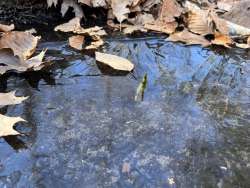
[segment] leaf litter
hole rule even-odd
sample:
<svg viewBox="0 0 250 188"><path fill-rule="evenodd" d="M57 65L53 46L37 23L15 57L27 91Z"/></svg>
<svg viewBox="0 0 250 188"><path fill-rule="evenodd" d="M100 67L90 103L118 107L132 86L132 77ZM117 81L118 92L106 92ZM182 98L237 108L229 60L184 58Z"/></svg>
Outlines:
<svg viewBox="0 0 250 188"><path fill-rule="evenodd" d="M12 135L16 135L20 134L20 133L16 131L13 127L16 123L21 122L25 122L25 120L20 117L11 117L0 114L0 137ZM0 106L13 105L22 103L22 102L28 98L29 97L16 97L15 95L15 91L11 91L13 92L5 93L0 93Z"/></svg>

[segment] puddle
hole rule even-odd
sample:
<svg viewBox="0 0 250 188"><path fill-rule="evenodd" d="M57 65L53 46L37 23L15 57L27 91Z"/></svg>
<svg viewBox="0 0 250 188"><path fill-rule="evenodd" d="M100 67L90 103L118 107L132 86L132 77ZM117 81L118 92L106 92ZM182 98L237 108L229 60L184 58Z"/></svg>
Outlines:
<svg viewBox="0 0 250 188"><path fill-rule="evenodd" d="M22 132L24 136L0 138L0 187L18 187L22 188L37 187L85 187L89 188L104 187L140 188L165 187L250 187L250 69L249 52L236 50L227 52L213 51L196 47L187 47L177 44L169 43L160 38L145 38L141 39L108 40L102 51L125 57L131 60L135 65L135 70L132 74L116 76L103 74L98 68L93 57L75 51L67 46L66 42L45 42L40 45L39 49L48 48L47 56L55 63L43 71L18 75L8 75L0 79L2 92L16 89L18 93L30 96L29 100L22 104L1 109L1 112L13 116L21 116L29 122L17 124L17 129ZM146 73L148 78L147 88L142 102L134 102L137 87Z"/></svg>

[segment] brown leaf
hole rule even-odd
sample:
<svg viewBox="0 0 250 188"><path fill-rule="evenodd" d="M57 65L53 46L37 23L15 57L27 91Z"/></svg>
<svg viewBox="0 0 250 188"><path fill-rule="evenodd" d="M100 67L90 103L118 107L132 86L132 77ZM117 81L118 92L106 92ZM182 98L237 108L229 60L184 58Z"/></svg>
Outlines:
<svg viewBox="0 0 250 188"><path fill-rule="evenodd" d="M127 7L130 6L132 2L129 0L111 0L111 7L113 11L113 13L119 22L121 23L126 19L128 18L128 14L130 13L130 9Z"/></svg>
<svg viewBox="0 0 250 188"><path fill-rule="evenodd" d="M146 32L147 32L147 28L146 30L143 26L139 25L129 25L131 26L127 26L123 31L124 34L131 34L137 31Z"/></svg>
<svg viewBox="0 0 250 188"><path fill-rule="evenodd" d="M177 27L179 25L175 22L164 23L160 21L156 21L155 23L151 24L147 24L144 26L146 29L155 31L164 33L169 34L173 33L173 31L174 33Z"/></svg>
<svg viewBox="0 0 250 188"><path fill-rule="evenodd" d="M16 97L15 95L15 91L11 91L13 92L5 93L0 93L0 106L4 106L9 105L19 104L23 101L27 99L29 97Z"/></svg>
<svg viewBox="0 0 250 188"><path fill-rule="evenodd" d="M9 25L1 24L0 25L0 32L8 32L14 30L15 27L14 24Z"/></svg>
<svg viewBox="0 0 250 188"><path fill-rule="evenodd" d="M81 6L78 4L73 0L63 0L63 2L61 6L61 13L63 17L64 17L66 13L69 9L71 7L72 7L76 17L82 18L84 16Z"/></svg>
<svg viewBox="0 0 250 188"><path fill-rule="evenodd" d="M84 48L88 50L96 49L103 45L104 43L104 41L98 36L94 36L93 38L94 42L93 40L90 45L86 47Z"/></svg>
<svg viewBox="0 0 250 188"><path fill-rule="evenodd" d="M179 17L181 14L183 10L180 6L176 1L177 0L164 0L162 6L160 13L160 20L164 22L173 22L175 21L175 17Z"/></svg>
<svg viewBox="0 0 250 188"><path fill-rule="evenodd" d="M72 19L66 23L56 26L54 30L56 31L69 32L73 32L79 30L79 28L82 28L80 24L80 20L82 20L78 17L76 17Z"/></svg>
<svg viewBox="0 0 250 188"><path fill-rule="evenodd" d="M230 48L230 44L231 45L233 44L233 40L227 35L222 34L218 33L215 33L214 37L215 36L214 40L210 41L212 42L212 44L224 46L228 48Z"/></svg>
<svg viewBox="0 0 250 188"><path fill-rule="evenodd" d="M131 23L135 25L127 25L123 31L126 34L131 34L136 31L147 32L147 30L148 29L144 28L144 25L149 23L153 23L155 20L152 14L151 14L141 13L143 14L138 14L135 18L127 20Z"/></svg>
<svg viewBox="0 0 250 188"><path fill-rule="evenodd" d="M96 60L109 66L116 70L124 71L128 71L129 72L133 70L134 69L134 65L128 60L122 57L121 57L114 55L103 53L97 52L95 53L96 57Z"/></svg>
<svg viewBox="0 0 250 188"><path fill-rule="evenodd" d="M142 10L146 11L150 11L150 9L156 5L160 4L161 2L161 0L148 0L144 2L142 6Z"/></svg>
<svg viewBox="0 0 250 188"><path fill-rule="evenodd" d="M21 134L12 128L17 122L24 121L26 121L19 117L8 117L0 114L0 137L5 136L14 135L16 135ZM29 97L16 97L15 95L15 91L12 92L6 93L0 93L0 106L11 105L15 104L19 104L23 101Z"/></svg>
<svg viewBox="0 0 250 188"><path fill-rule="evenodd" d="M27 60L24 60L19 57L15 56L14 55L13 50L5 48L7 49L0 49L0 75L10 70L14 70L20 72L24 72L30 69L36 70L40 70L43 66L43 64L42 60L44 56L45 52L46 51L42 51L41 53L34 57Z"/></svg>
<svg viewBox="0 0 250 188"><path fill-rule="evenodd" d="M86 34L92 36L102 36L106 35L105 29L104 31L102 27L99 27L97 26L85 29L81 27L80 22L80 18L76 17L77 18L74 18L68 22L57 26L54 30L56 31L67 32L72 32L78 34Z"/></svg>
<svg viewBox="0 0 250 188"><path fill-rule="evenodd" d="M250 1L248 0L240 0L236 1L234 0L234 2L231 2L232 7L231 8L230 10L223 15L223 19L224 18L229 21L239 25L243 26L247 28L250 28L250 13L249 9ZM229 1L228 3L230 3Z"/></svg>
<svg viewBox="0 0 250 188"><path fill-rule="evenodd" d="M35 51L37 45L40 38L41 37L36 37L34 36L30 33L26 32L12 31L13 32L8 32L3 34L2 38L0 38L0 49L7 48L9 48L13 50L14 54L25 60L31 56Z"/></svg>
<svg viewBox="0 0 250 188"><path fill-rule="evenodd" d="M25 120L19 117L11 117L5 116L0 114L0 137L12 135L16 135L20 134L20 133L13 129L13 126L18 122L25 122Z"/></svg>
<svg viewBox="0 0 250 188"><path fill-rule="evenodd" d="M81 50L83 49L83 45L85 41L85 37L80 35L75 35L77 36L73 36L69 38L69 45L73 48L78 49L76 50Z"/></svg>
<svg viewBox="0 0 250 188"><path fill-rule="evenodd" d="M170 41L176 42L178 41L186 43L188 45L194 45L199 44L203 46L209 46L210 44L210 42L208 41L203 37L199 35L194 34L186 30L183 30L183 31L176 33L170 35L167 40Z"/></svg>
<svg viewBox="0 0 250 188"><path fill-rule="evenodd" d="M215 24L216 30L222 34L227 35L229 35L229 31L230 29L226 20L221 18L213 11L211 11L210 14L211 18Z"/></svg>
<svg viewBox="0 0 250 188"><path fill-rule="evenodd" d="M194 33L204 35L211 34L213 33L212 22L212 21L209 16L209 11L201 11L191 12L191 10L188 14L188 29Z"/></svg>

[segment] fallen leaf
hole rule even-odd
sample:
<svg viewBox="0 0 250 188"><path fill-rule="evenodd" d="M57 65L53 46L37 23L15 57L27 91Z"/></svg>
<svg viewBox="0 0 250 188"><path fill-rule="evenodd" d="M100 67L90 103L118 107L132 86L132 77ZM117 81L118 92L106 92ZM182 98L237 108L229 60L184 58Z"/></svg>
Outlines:
<svg viewBox="0 0 250 188"><path fill-rule="evenodd" d="M76 50L81 50L83 49L83 45L85 41L85 37L81 35L75 35L77 36L73 36L69 38L69 45L73 48L78 49Z"/></svg>
<svg viewBox="0 0 250 188"><path fill-rule="evenodd" d="M26 122L25 120L19 117L11 117L5 116L0 114L0 137L12 135L16 135L20 134L20 133L13 129L13 126L18 122Z"/></svg>
<svg viewBox="0 0 250 188"><path fill-rule="evenodd" d="M113 13L119 22L121 23L126 19L128 18L128 14L130 13L130 9L127 7L130 6L132 2L129 0L111 0L111 7L113 11Z"/></svg>
<svg viewBox="0 0 250 188"><path fill-rule="evenodd" d="M114 55L103 53L97 52L95 53L96 57L96 60L109 66L116 70L124 71L128 71L129 72L133 70L134 69L134 65L128 60L122 57L121 57Z"/></svg>
<svg viewBox="0 0 250 188"><path fill-rule="evenodd" d="M142 10L146 11L150 11L150 9L156 5L160 4L161 2L161 0L147 0L146 2L145 0L142 6Z"/></svg>
<svg viewBox="0 0 250 188"><path fill-rule="evenodd" d="M79 30L79 28L82 28L80 24L80 20L82 20L78 17L76 17L72 19L66 23L62 24L59 25L55 27L54 31L70 32L73 32Z"/></svg>
<svg viewBox="0 0 250 188"><path fill-rule="evenodd" d="M9 48L13 50L14 54L25 60L29 58L35 51L40 37L36 37L34 36L30 33L26 32L13 31L11 32L4 33L0 39L0 49L7 48Z"/></svg>
<svg viewBox="0 0 250 188"><path fill-rule="evenodd" d="M16 123L21 121L25 122L25 120L19 117L11 117L5 116L1 114L0 115L0 137L12 135L16 135L21 134L12 128ZM10 105L19 104L23 101L29 97L16 97L15 95L15 91L7 93L0 93L0 106Z"/></svg>
<svg viewBox="0 0 250 188"><path fill-rule="evenodd" d="M176 1L177 0L164 0L161 8L160 15L159 19L164 22L174 22L176 17L179 17L182 13L183 9L180 6Z"/></svg>
<svg viewBox="0 0 250 188"><path fill-rule="evenodd" d="M236 1L234 0L229 0L231 1L225 0L220 0L217 2L217 6L220 10L229 11L232 9Z"/></svg>
<svg viewBox="0 0 250 188"><path fill-rule="evenodd" d="M237 1L231 2L232 6L230 10L221 16L225 19L236 24L243 26L247 28L250 28L250 18L249 20L250 15L250 11L249 10L250 6L250 1L248 0L239 0L241 1Z"/></svg>
<svg viewBox="0 0 250 188"><path fill-rule="evenodd" d="M205 47L210 45L210 42L208 41L202 36L194 34L186 30L183 30L183 31L172 34L167 38L168 41L179 42L177 41L182 42L183 42L188 45L194 45L199 44Z"/></svg>
<svg viewBox="0 0 250 188"><path fill-rule="evenodd" d="M191 1L187 1L184 3L184 7L190 12L191 12L198 15L192 19L194 20L190 19L195 22L193 24L198 27L199 27L199 29L191 26L191 28L193 28L195 33L199 33L202 31L206 31L206 30L210 31L211 27L211 23L213 22L215 27L214 26L213 31L217 30L216 31L226 35L228 35L230 30L228 25L227 21L219 17L214 10L210 8L209 10L204 10L199 7L195 4L190 2ZM206 19L205 17L203 18L204 15L208 16L207 17L207 24L206 23ZM201 16L201 20L199 20L199 16ZM204 28L207 26L205 25L208 25L208 28Z"/></svg>
<svg viewBox="0 0 250 188"><path fill-rule="evenodd" d="M137 31L146 32L147 32L147 29L144 28L144 26L138 25L129 25L131 26L127 26L123 31L124 34L131 34Z"/></svg>
<svg viewBox="0 0 250 188"><path fill-rule="evenodd" d="M150 23L144 25L144 26L146 29L155 31L164 33L169 34L173 33L173 31L174 33L177 27L179 25L175 22L164 23L160 21L157 21L153 23L148 24Z"/></svg>
<svg viewBox="0 0 250 188"><path fill-rule="evenodd" d="M188 14L188 29L194 33L203 35L212 34L213 32L213 25L212 21L209 16L209 11L205 10L207 11L201 11L191 12L191 10Z"/></svg>
<svg viewBox="0 0 250 188"><path fill-rule="evenodd" d="M93 36L93 40L90 45L85 47L86 50L91 50L96 49L103 45L104 43L104 41L98 36Z"/></svg>
<svg viewBox="0 0 250 188"><path fill-rule="evenodd" d="M74 18L68 22L60 25L56 26L54 30L56 31L67 32L72 32L78 34L86 34L90 36L103 36L107 34L103 28L97 26L85 29L81 27L80 22L81 19L77 17L75 18Z"/></svg>
<svg viewBox="0 0 250 188"><path fill-rule="evenodd" d="M105 0L92 0L92 2L91 2L93 7L107 7L107 4Z"/></svg>
<svg viewBox="0 0 250 188"><path fill-rule="evenodd" d="M15 27L14 24L9 25L1 24L0 25L0 32L8 32L14 30Z"/></svg>
<svg viewBox="0 0 250 188"><path fill-rule="evenodd" d="M47 3L48 7L51 7L53 4L56 8L58 1L59 0L47 0Z"/></svg>
<svg viewBox="0 0 250 188"><path fill-rule="evenodd" d="M179 5L175 0L169 0L171 1L165 0L163 3L163 4L160 11L160 15L158 19L153 22L150 23L146 23L144 26L146 29L164 33L169 34L173 33L176 29L178 25L176 21L175 22L175 17L179 17L180 16L182 12L182 8Z"/></svg>
<svg viewBox="0 0 250 188"><path fill-rule="evenodd" d="M20 72L24 72L30 69L36 70L40 70L43 66L42 58L44 57L45 51L43 51L39 54L27 60L24 60L17 56L15 56L12 50L7 48L5 49L0 49L0 75L10 70L14 70Z"/></svg>
<svg viewBox="0 0 250 188"><path fill-rule="evenodd" d="M228 48L232 48L229 46L233 44L233 40L227 35L222 34L218 33L215 33L214 38L215 36L214 40L211 41L212 44L224 46Z"/></svg>
<svg viewBox="0 0 250 188"><path fill-rule="evenodd" d="M147 29L143 26L149 23L153 23L155 21L154 17L150 14L146 14L145 13L141 14L138 14L135 18L127 20L131 23L135 25L127 25L123 31L123 33L127 34L131 34L136 31L147 32Z"/></svg>
<svg viewBox="0 0 250 188"><path fill-rule="evenodd" d="M69 9L71 7L72 7L76 17L82 18L84 16L81 6L78 4L73 0L63 0L63 2L61 6L61 13L63 17L64 17L66 13Z"/></svg>
<svg viewBox="0 0 250 188"><path fill-rule="evenodd" d="M215 25L216 30L222 34L227 35L229 34L231 28L229 27L228 22L224 19L220 18L214 11L210 11L210 16L213 21Z"/></svg>
<svg viewBox="0 0 250 188"><path fill-rule="evenodd" d="M236 47L238 47L244 49L249 49L250 47L250 35L247 39L246 43L235 43Z"/></svg>
<svg viewBox="0 0 250 188"><path fill-rule="evenodd" d="M16 97L15 95L15 91L11 91L13 92L5 93L0 93L0 106L4 106L9 105L19 104L28 98L29 97Z"/></svg>

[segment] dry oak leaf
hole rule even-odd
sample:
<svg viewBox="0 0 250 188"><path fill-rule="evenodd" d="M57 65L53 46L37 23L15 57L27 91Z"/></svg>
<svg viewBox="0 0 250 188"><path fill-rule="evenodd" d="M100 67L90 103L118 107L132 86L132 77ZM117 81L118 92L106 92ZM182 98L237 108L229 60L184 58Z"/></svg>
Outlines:
<svg viewBox="0 0 250 188"><path fill-rule="evenodd" d="M26 122L25 120L19 117L11 117L5 116L0 114L0 137L12 135L19 135L20 133L13 129L13 126L18 122Z"/></svg>
<svg viewBox="0 0 250 188"><path fill-rule="evenodd" d="M161 21L156 21L153 23L149 23L144 25L144 29L145 27L146 29L155 31L164 33L169 34L173 33L173 31L174 33L178 25L176 22L173 22L165 23Z"/></svg>
<svg viewBox="0 0 250 188"><path fill-rule="evenodd" d="M71 7L73 8L73 12L74 12L76 17L82 18L84 16L81 6L76 2L73 0L63 0L63 2L61 6L61 13L63 17L64 17L66 13L69 9Z"/></svg>
<svg viewBox="0 0 250 188"><path fill-rule="evenodd" d="M147 32L147 30L148 29L144 28L144 25L149 23L153 23L155 20L152 14L148 14L144 13L143 14L139 14L133 19L129 19L128 21L134 25L127 25L127 27L122 31L126 34L131 34L136 31Z"/></svg>
<svg viewBox="0 0 250 188"><path fill-rule="evenodd" d="M183 10L180 5L175 1L177 0L164 0L161 8L159 19L164 22L171 22L175 21L175 18L180 16L182 14Z"/></svg>
<svg viewBox="0 0 250 188"><path fill-rule="evenodd" d="M202 11L198 11L192 12L190 11L188 14L188 29L194 33L202 35L212 34L213 32L213 24L211 18L210 20L209 11L207 10L200 10Z"/></svg>
<svg viewBox="0 0 250 188"><path fill-rule="evenodd" d="M194 34L186 30L183 30L183 31L172 34L167 38L167 41L179 42L183 42L188 45L195 45L199 44L205 47L210 45L210 42L208 41L202 36Z"/></svg>
<svg viewBox="0 0 250 188"><path fill-rule="evenodd" d="M142 10L146 11L150 11L150 10L152 7L161 3L161 0L148 0L144 2L142 6Z"/></svg>
<svg viewBox="0 0 250 188"><path fill-rule="evenodd" d="M73 48L78 49L76 50L81 50L83 49L83 45L85 41L85 37L81 35L75 35L77 36L73 36L69 38L69 45Z"/></svg>
<svg viewBox="0 0 250 188"><path fill-rule="evenodd" d="M215 33L214 36L215 37L214 40L211 41L211 43L217 45L224 46L228 48L232 48L229 46L232 45L234 43L232 39L227 35L222 34L218 33Z"/></svg>
<svg viewBox="0 0 250 188"><path fill-rule="evenodd" d="M128 18L128 14L130 13L130 9L127 7L129 6L133 3L132 2L131 0L111 0L111 7L113 11L113 13L119 22L121 23Z"/></svg>
<svg viewBox="0 0 250 188"><path fill-rule="evenodd" d="M12 105L19 104L28 98L29 97L16 97L15 94L16 92L14 91L12 91L8 93L0 93L0 106Z"/></svg>
<svg viewBox="0 0 250 188"><path fill-rule="evenodd" d="M54 30L56 31L67 32L72 32L78 34L87 34L91 36L103 36L107 34L103 28L97 26L85 29L81 27L80 21L81 19L77 17L74 18L69 21L69 22L56 26Z"/></svg>
<svg viewBox="0 0 250 188"><path fill-rule="evenodd" d="M9 25L1 24L0 25L0 32L8 32L14 30L15 27L14 24Z"/></svg>
<svg viewBox="0 0 250 188"><path fill-rule="evenodd" d="M14 54L25 60L29 58L35 51L40 37L36 37L34 36L30 33L26 32L13 31L11 32L4 33L0 39L0 49L7 48L9 48L13 50Z"/></svg>
<svg viewBox="0 0 250 188"><path fill-rule="evenodd" d="M40 70L44 66L42 61L44 57L46 51L43 51L39 54L27 60L24 60L17 56L15 56L12 50L13 49L0 49L0 75L10 70L14 70L20 72L24 72L30 69L36 70Z"/></svg>
<svg viewBox="0 0 250 188"><path fill-rule="evenodd" d="M96 55L96 59L97 61L105 64L116 70L125 71L131 72L134 68L134 64L133 64L128 60L122 57L121 57L114 55L104 53L96 52L95 55Z"/></svg>
<svg viewBox="0 0 250 188"><path fill-rule="evenodd" d="M93 36L93 40L95 41L92 41L90 45L85 47L85 49L89 50L96 49L103 45L104 43L104 42L101 37L97 36Z"/></svg>
<svg viewBox="0 0 250 188"><path fill-rule="evenodd" d="M231 2L232 0L228 2L231 6L230 10L223 15L222 14L223 18L224 18L229 21L247 28L250 28L250 18L249 20L250 14L250 10L249 12L250 5L250 1L248 0L234 0L234 2Z"/></svg>

